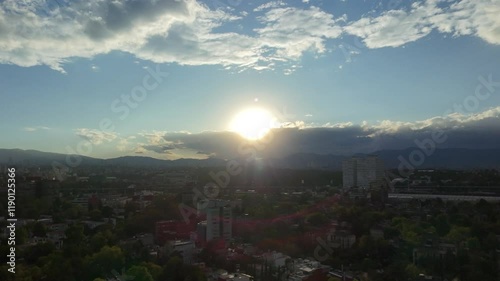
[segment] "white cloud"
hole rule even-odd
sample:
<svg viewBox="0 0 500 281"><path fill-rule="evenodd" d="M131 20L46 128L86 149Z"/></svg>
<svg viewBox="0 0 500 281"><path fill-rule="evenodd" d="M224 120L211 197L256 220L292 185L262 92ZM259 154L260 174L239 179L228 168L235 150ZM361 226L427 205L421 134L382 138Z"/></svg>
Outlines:
<svg viewBox="0 0 500 281"><path fill-rule="evenodd" d="M282 1L273 1L266 3L259 6L252 11L257 12L259 12L264 10L273 8L277 8L281 6L287 6L285 5L287 4Z"/></svg>
<svg viewBox="0 0 500 281"><path fill-rule="evenodd" d="M500 0L463 0L458 2L442 0L428 0L413 3L408 11L401 9L386 11L376 17L365 17L350 23L343 28L346 33L361 37L368 48L398 47L426 36L433 30L443 33L451 33L455 36L471 35L476 36L492 44L500 44Z"/></svg>
<svg viewBox="0 0 500 281"><path fill-rule="evenodd" d="M120 138L116 147L118 151L131 151L134 149L130 146L133 146L133 140L137 139L136 138L136 136L127 136L129 137L121 138Z"/></svg>
<svg viewBox="0 0 500 281"><path fill-rule="evenodd" d="M173 0L118 1L110 0L66 1L56 8L51 0L5 0L0 3L0 63L24 66L45 65L64 73L63 66L74 58L89 58L114 51L120 51L132 54L138 59L161 63L177 63L183 65L218 65L238 71L249 68L260 70L273 69L280 65L295 62L307 51L321 54L327 50L327 41L339 37L344 33L359 36L369 48L396 47L420 39L434 30L456 36L476 36L492 44L500 44L500 0L464 0L456 2L445 0L427 0L413 3L410 8L390 10L374 17L368 16L346 24L347 17L334 18L332 14L313 6L307 8L283 7L283 1L272 1L258 7L257 26L251 34L218 31L220 26L241 24L241 19L250 15L229 9L212 10L206 5L194 0L177 1ZM287 69L286 74L294 70Z"/></svg>
<svg viewBox="0 0 500 281"><path fill-rule="evenodd" d="M497 123L500 119L500 107L495 107L478 113L462 114L454 112L444 116L438 116L422 120L411 122L406 122L386 120L378 122L379 123L370 127L376 130L378 134L387 133L393 133L403 131L409 131L435 129L449 130L466 126L470 126L472 128L482 122L490 122L486 120L496 120Z"/></svg>
<svg viewBox="0 0 500 281"><path fill-rule="evenodd" d="M76 57L89 58L114 51L121 51L131 53L139 59L162 63L172 62L184 65L216 65L263 69L272 68L272 61L287 61L296 60L305 49L320 52L324 50L324 40L338 36L341 30L335 23L333 16L314 7L307 10L291 9L270 9L259 21L261 27L253 36L232 32L214 32L216 28L240 20L240 16L230 14L227 9L210 10L207 6L194 0L177 1L171 0L153 0L120 2L109 0L98 0L66 2L59 7L47 9L49 0L6 0L0 3L0 63L24 66L45 65L64 73L63 65Z"/></svg>
<svg viewBox="0 0 500 281"><path fill-rule="evenodd" d="M117 135L115 133L111 132L106 132L99 130L84 128L80 128L75 130L75 134L80 137L89 141L93 144L97 145L101 144L105 142L110 142L116 139Z"/></svg>
<svg viewBox="0 0 500 281"><path fill-rule="evenodd" d="M27 127L23 128L23 130L28 132L32 132L40 130L50 130L50 128L45 126L37 126L33 127Z"/></svg>
<svg viewBox="0 0 500 281"><path fill-rule="evenodd" d="M158 145L165 144L164 136L168 133L165 131L153 131L151 132L143 133L139 133L139 136L144 137L147 141L148 144L153 145Z"/></svg>
<svg viewBox="0 0 500 281"><path fill-rule="evenodd" d="M286 8L281 8L270 10L263 16L259 18L261 22L266 23L266 26L255 30L259 35L262 46L271 50L275 50L274 55L268 58L280 61L291 59L297 59L306 51L311 50L318 53L322 53L326 50L325 43L326 40L336 38L341 35L342 30L332 15L323 11L318 8L313 6L308 9Z"/></svg>
<svg viewBox="0 0 500 281"><path fill-rule="evenodd" d="M348 33L363 38L363 42L370 48L393 47L397 47L409 42L415 41L429 34L432 29L429 19L441 11L432 3L428 2L424 4L414 3L410 11L398 10L390 10L375 18L363 18L348 25L343 29Z"/></svg>
<svg viewBox="0 0 500 281"><path fill-rule="evenodd" d="M464 0L451 5L447 13L437 15L430 19L439 32L451 33L455 36L466 35L473 35L479 37L489 43L494 44L500 44L500 0Z"/></svg>

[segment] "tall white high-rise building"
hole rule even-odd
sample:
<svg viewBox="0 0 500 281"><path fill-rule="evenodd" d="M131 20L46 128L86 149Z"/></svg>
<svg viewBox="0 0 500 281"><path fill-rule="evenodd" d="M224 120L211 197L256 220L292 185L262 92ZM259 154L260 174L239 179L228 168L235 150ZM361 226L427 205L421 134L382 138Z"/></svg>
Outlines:
<svg viewBox="0 0 500 281"><path fill-rule="evenodd" d="M225 200L209 200L202 202L204 208L201 208L202 213L206 213L206 241L209 241L215 238L223 238L225 241L229 241L232 237L232 210L230 202ZM198 209L200 212L200 205Z"/></svg>
<svg viewBox="0 0 500 281"><path fill-rule="evenodd" d="M384 185L384 172L385 170L383 162L376 156L367 156L365 157L353 157L349 159L344 160L342 164L343 178L343 187L346 188L356 187L364 189L368 188L375 185Z"/></svg>

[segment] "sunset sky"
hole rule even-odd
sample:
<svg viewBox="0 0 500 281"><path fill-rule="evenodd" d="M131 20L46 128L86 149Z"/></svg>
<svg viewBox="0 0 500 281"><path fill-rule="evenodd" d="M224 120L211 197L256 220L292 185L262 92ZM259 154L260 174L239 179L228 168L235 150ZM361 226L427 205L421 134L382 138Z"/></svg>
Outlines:
<svg viewBox="0 0 500 281"><path fill-rule="evenodd" d="M218 157L228 158L237 156L238 146L247 140L249 127L268 127L274 136L263 151L275 157L297 152L346 154L413 147L415 140L427 138L438 129L449 137L440 147L500 148L500 15L500 0L426 0L422 1L300 0L291 1L193 0L155 0L133 1L92 0L84 1L49 0L0 0L0 148L20 148L62 153L78 153L101 158L140 155L165 159ZM90 149L81 153L82 145Z"/></svg>

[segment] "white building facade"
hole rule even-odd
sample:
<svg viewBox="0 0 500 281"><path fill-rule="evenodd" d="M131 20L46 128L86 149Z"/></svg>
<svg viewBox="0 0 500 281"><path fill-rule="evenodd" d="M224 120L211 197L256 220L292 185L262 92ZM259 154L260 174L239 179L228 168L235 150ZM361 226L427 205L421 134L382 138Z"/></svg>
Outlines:
<svg viewBox="0 0 500 281"><path fill-rule="evenodd" d="M368 156L366 157L353 157L349 159L344 160L342 164L343 178L343 186L345 189L355 187L365 189L369 188L374 185L384 185L384 174L385 170L383 162L376 156Z"/></svg>
<svg viewBox="0 0 500 281"><path fill-rule="evenodd" d="M209 200L206 204L203 210L206 214L206 242L216 238L222 238L226 241L229 241L232 237L232 209L229 201L223 200Z"/></svg>

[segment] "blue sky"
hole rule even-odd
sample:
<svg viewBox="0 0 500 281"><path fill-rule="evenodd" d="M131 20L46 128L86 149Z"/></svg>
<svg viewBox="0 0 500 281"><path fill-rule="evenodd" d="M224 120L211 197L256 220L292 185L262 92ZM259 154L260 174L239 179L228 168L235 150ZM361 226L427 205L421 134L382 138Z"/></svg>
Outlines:
<svg viewBox="0 0 500 281"><path fill-rule="evenodd" d="M306 1L174 0L120 1L6 0L0 2L0 112L1 148L33 149L63 153L76 153L105 158L127 155L143 155L168 159L184 157L234 157L239 143L244 142L240 135L227 131L236 114L249 107L265 108L276 117L278 124L274 129L277 141L265 151L276 156L294 152L335 153L344 154L413 146L415 138L424 138L436 130L445 130L452 138L442 147L496 148L500 119L500 0L433 0L413 1L312 0ZM130 106L121 97L144 88L144 79L150 79L144 98ZM487 96L482 100L474 96L479 85ZM164 73L157 81L152 72ZM127 115L117 108L127 105ZM455 107L472 101L465 109ZM108 123L106 131L99 124ZM489 87L481 84L490 80ZM478 129L483 137L477 138Z"/></svg>

